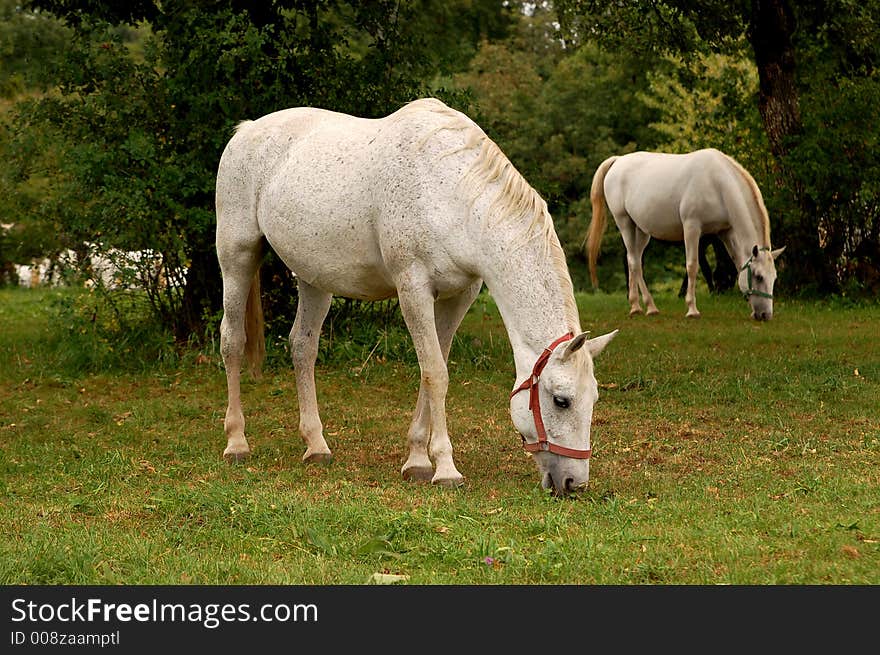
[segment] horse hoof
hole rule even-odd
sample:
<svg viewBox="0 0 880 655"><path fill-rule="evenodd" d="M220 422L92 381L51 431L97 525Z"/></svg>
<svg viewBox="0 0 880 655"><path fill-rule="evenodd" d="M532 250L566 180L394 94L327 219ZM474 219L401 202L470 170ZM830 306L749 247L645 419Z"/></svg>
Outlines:
<svg viewBox="0 0 880 655"><path fill-rule="evenodd" d="M458 478L432 479L432 484L442 487L447 488L456 488L460 487L464 485L464 480L463 476Z"/></svg>
<svg viewBox="0 0 880 655"><path fill-rule="evenodd" d="M424 482L430 482L434 474L433 468L424 466L414 466L402 471L402 476L405 481Z"/></svg>
<svg viewBox="0 0 880 655"><path fill-rule="evenodd" d="M658 309L654 308L653 309L649 309L646 313L646 315L651 316L656 315L660 313Z"/></svg>
<svg viewBox="0 0 880 655"><path fill-rule="evenodd" d="M326 452L307 453L303 455L302 461L307 464L312 464L329 465L332 461L332 453Z"/></svg>
<svg viewBox="0 0 880 655"><path fill-rule="evenodd" d="M250 457L250 451L240 451L238 452L223 452L223 459L232 464L242 463Z"/></svg>
<svg viewBox="0 0 880 655"><path fill-rule="evenodd" d="M629 313L630 316L634 316L642 314L642 309L640 308L634 308L636 309L631 309Z"/></svg>
<svg viewBox="0 0 880 655"><path fill-rule="evenodd" d="M685 318L697 319L701 318L701 314L698 312L694 312L696 313L688 313Z"/></svg>

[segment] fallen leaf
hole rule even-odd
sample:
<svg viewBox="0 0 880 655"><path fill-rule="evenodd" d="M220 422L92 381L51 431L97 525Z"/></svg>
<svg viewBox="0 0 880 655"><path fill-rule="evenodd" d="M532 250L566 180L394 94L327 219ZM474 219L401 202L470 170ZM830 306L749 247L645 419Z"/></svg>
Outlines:
<svg viewBox="0 0 880 655"><path fill-rule="evenodd" d="M854 559L858 558L862 555L857 548L853 546L849 545L844 545L841 549L844 554Z"/></svg>
<svg viewBox="0 0 880 655"><path fill-rule="evenodd" d="M376 572L372 574L368 580L368 584L388 585L406 581L410 578L408 575L381 573Z"/></svg>

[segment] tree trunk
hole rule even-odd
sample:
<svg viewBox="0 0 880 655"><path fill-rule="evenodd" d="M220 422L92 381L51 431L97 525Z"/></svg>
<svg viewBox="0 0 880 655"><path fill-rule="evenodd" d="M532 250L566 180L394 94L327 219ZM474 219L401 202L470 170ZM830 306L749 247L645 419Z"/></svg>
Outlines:
<svg viewBox="0 0 880 655"><path fill-rule="evenodd" d="M779 159L787 153L789 137L798 134L802 127L797 89L795 83L795 56L792 41L795 25L794 16L787 0L752 0L752 12L749 38L754 51L759 77L759 108L774 155Z"/></svg>
<svg viewBox="0 0 880 655"><path fill-rule="evenodd" d="M210 247L191 252L191 261L186 277L186 283L181 311L174 326L174 333L178 342L185 343L193 336L200 340L204 336L205 320L205 313L218 311L222 306L222 283L219 267L214 249Z"/></svg>
<svg viewBox="0 0 880 655"><path fill-rule="evenodd" d="M790 190L796 203L798 216L794 216L778 225L781 229L775 232L784 238L789 246L787 260L782 263L787 272L780 277L783 285L798 288L813 287L825 293L835 290L837 283L833 262L820 244L816 203L805 190L802 181L785 161L803 127L800 113L799 98L795 75L796 59L792 39L797 24L789 0L752 0L749 34L759 76L759 109L777 166L780 185ZM790 257L796 252L798 257Z"/></svg>

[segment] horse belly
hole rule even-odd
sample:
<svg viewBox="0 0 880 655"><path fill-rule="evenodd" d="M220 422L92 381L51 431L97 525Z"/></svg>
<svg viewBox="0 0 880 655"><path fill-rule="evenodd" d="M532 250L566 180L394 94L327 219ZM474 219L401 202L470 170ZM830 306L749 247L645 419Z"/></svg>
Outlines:
<svg viewBox="0 0 880 655"><path fill-rule="evenodd" d="M362 300L380 300L394 296L396 292L378 246L368 229L356 224L357 217L348 217L344 220L309 220L307 215L293 213L291 218L274 217L261 222L264 235L273 249L296 276L311 285L335 295Z"/></svg>
<svg viewBox="0 0 880 655"><path fill-rule="evenodd" d="M624 205L626 214L633 220L639 228L654 238L669 241L682 241L684 237L682 222L678 203L669 197L660 197L645 195L631 194L626 197Z"/></svg>
<svg viewBox="0 0 880 655"><path fill-rule="evenodd" d="M681 241L683 237L683 228L679 211L679 198L670 190L668 181L657 178L641 164L640 152L625 156L611 167L605 179L604 188L607 205L621 232L627 229L627 219L631 220L641 230L652 237L670 241Z"/></svg>

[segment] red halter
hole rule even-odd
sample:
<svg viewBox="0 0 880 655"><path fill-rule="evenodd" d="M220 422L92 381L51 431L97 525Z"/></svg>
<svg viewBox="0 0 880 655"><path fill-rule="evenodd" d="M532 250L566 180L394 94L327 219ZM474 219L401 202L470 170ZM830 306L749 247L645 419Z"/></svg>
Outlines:
<svg viewBox="0 0 880 655"><path fill-rule="evenodd" d="M573 449L551 443L548 441L541 413L538 382L540 375L549 360L550 356L558 345L573 338L573 334L569 333L553 341L542 353L538 358L534 366L530 377L510 393L511 398L522 390L529 390L529 407L533 415L538 441L534 443L528 443L524 441L523 446L526 451L533 452L549 452L576 459L590 459L592 449L582 450Z"/></svg>

